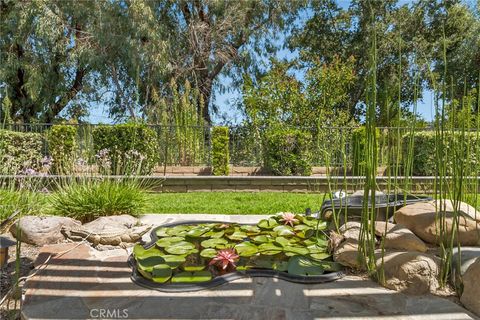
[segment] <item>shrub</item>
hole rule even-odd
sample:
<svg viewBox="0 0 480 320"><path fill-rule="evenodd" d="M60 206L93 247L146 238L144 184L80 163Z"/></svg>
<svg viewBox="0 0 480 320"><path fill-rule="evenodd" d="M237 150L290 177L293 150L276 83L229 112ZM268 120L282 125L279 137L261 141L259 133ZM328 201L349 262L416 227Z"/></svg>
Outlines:
<svg viewBox="0 0 480 320"><path fill-rule="evenodd" d="M446 164L447 174L452 174L453 170L453 158L456 152L460 152L465 161L466 169L470 168L470 172L465 172L466 175L478 175L477 169L479 165L480 155L474 154L475 147L480 141L477 141L475 132L465 134L464 138L459 131L453 134L448 133L444 143L445 154L450 154ZM435 132L430 131L414 132L413 143L413 152L412 175L421 176L431 176L436 175L436 149ZM408 134L403 136L402 146L404 156L408 153L409 140L411 136ZM469 145L470 147L470 152L466 152ZM460 149L454 150L454 148L458 148L460 145ZM403 159L404 165L406 160ZM463 141L463 146L461 145Z"/></svg>
<svg viewBox="0 0 480 320"><path fill-rule="evenodd" d="M0 222L6 219L16 211L18 210L19 212L18 216L23 215L32 214L36 214L34 215L45 213L46 202L45 197L42 193L26 190L21 191L10 188L0 188Z"/></svg>
<svg viewBox="0 0 480 320"><path fill-rule="evenodd" d="M366 157L365 152L365 148L367 144L366 128L363 126L356 129L352 132L353 155L352 164L352 172L354 176L360 176L365 174L365 169L366 163L365 161ZM377 127L376 131L377 149L377 157L378 159L380 134L380 131Z"/></svg>
<svg viewBox="0 0 480 320"><path fill-rule="evenodd" d="M42 152L44 144L44 141L42 135L38 133L29 133L17 132L6 130L0 130L0 172L6 174L16 174L29 169L40 170L43 156Z"/></svg>
<svg viewBox="0 0 480 320"><path fill-rule="evenodd" d="M47 138L49 154L53 159L53 164L52 169L55 174L69 174L73 172L74 163L77 149L76 139L77 129L74 125L54 125L47 133Z"/></svg>
<svg viewBox="0 0 480 320"><path fill-rule="evenodd" d="M150 174L158 159L158 153L157 136L155 131L143 124L133 123L108 126L106 125L95 128L92 133L95 152L102 173L119 174Z"/></svg>
<svg viewBox="0 0 480 320"><path fill-rule="evenodd" d="M264 163L266 167L276 175L303 175L307 176L311 174L311 166L312 156L308 146L311 144L311 136L309 133L296 129L267 129L264 135L264 144L265 148L264 153Z"/></svg>
<svg viewBox="0 0 480 320"><path fill-rule="evenodd" d="M101 181L89 179L84 179L72 182L60 187L58 191L54 193L48 198L54 214L71 217L80 221L85 222L91 221L101 216L117 215L122 214L138 215L143 210L145 203L145 194L142 189L141 183L137 181L130 181L108 180Z"/></svg>
<svg viewBox="0 0 480 320"><path fill-rule="evenodd" d="M213 174L217 176L221 175L225 175L225 176L229 174L229 132L228 127L214 127L212 130L212 160Z"/></svg>

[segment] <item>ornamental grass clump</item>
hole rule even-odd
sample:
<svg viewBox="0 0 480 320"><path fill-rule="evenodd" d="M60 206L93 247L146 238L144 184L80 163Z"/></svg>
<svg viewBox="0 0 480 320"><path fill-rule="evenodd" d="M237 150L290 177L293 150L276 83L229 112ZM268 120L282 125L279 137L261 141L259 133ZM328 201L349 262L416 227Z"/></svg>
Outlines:
<svg viewBox="0 0 480 320"><path fill-rule="evenodd" d="M123 214L127 214L136 216L144 209L146 198L145 200L144 186L141 181L133 180L96 180L93 178L87 179L75 180L60 186L58 190L48 198L54 214L66 216L86 222L91 221L101 216L106 216Z"/></svg>

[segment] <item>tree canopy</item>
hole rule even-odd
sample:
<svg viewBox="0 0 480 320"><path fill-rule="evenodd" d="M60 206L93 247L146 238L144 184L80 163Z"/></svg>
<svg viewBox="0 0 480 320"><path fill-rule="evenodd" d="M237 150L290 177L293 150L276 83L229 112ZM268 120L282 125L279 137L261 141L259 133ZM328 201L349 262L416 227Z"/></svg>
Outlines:
<svg viewBox="0 0 480 320"><path fill-rule="evenodd" d="M449 87L447 99L460 101L463 96L478 94L480 55L480 4L470 5L459 0L417 0L401 6L397 0L350 1L348 7L333 0L290 1L266 0L215 1L211 0L123 0L119 1L101 0L68 1L56 0L0 0L0 100L2 108L1 118L19 122L50 122L65 118L79 118L98 104L108 106L111 116L118 120L128 118L156 121L160 113L170 110L179 94L187 97L205 124L211 124L216 109L214 93L234 87L243 89L241 108L248 117L268 114L281 120L288 115L298 122L309 123L313 113L344 112L351 118L360 119L364 108L370 70L370 39L374 24L378 38L377 88L378 118L380 124L389 125L417 99L421 99L421 91L443 82ZM275 52L286 47L299 54L295 61L280 62ZM224 76L233 80L230 87L221 82Z"/></svg>

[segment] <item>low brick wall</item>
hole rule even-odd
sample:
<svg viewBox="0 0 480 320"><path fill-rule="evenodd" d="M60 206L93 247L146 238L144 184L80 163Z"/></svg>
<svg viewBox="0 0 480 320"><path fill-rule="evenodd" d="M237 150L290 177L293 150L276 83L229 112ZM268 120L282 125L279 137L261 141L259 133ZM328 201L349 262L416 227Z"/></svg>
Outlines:
<svg viewBox="0 0 480 320"><path fill-rule="evenodd" d="M212 172L211 167L205 166L158 166L154 168L154 175L185 176L211 176ZM266 168L257 166L248 167L246 166L230 166L230 172L229 176L271 176L273 172L269 172ZM340 167L312 167L312 176L327 176L328 171L332 175L338 175L340 176L344 174L344 169ZM383 176L385 171L385 167L379 167L377 173L378 176ZM350 167L347 170L347 175L351 174Z"/></svg>
<svg viewBox="0 0 480 320"><path fill-rule="evenodd" d="M323 193L329 191L329 183L333 191L343 189L344 185L343 176L330 178L330 180L326 177L302 177L252 176L248 177L234 176L170 176L166 175L161 183L154 191L161 192L270 192L285 192L308 193ZM418 194L430 194L434 192L435 177L413 177L411 182L412 184L412 192ZM347 177L346 182L348 192L353 192L364 188L365 177ZM379 176L377 179L378 188L383 191L387 191L388 183L386 178ZM404 179L400 177L396 180L399 185L403 185Z"/></svg>

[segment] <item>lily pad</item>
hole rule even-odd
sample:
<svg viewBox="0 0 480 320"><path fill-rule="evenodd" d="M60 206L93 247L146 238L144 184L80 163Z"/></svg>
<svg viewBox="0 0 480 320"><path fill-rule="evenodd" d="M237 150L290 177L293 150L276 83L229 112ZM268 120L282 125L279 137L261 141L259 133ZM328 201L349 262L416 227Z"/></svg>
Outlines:
<svg viewBox="0 0 480 320"><path fill-rule="evenodd" d="M305 255L309 253L309 251L307 248L303 247L297 247L291 246L293 247L288 247L284 248L285 254L288 256L301 255Z"/></svg>
<svg viewBox="0 0 480 320"><path fill-rule="evenodd" d="M155 282L160 283L164 283L168 281L171 278L172 274L172 270L169 265L165 264L161 264L153 267L153 269L151 273L152 275L152 280Z"/></svg>
<svg viewBox="0 0 480 320"><path fill-rule="evenodd" d="M211 230L211 228L206 226L198 226L193 228L186 233L186 236L191 237L200 237L205 236L205 234Z"/></svg>
<svg viewBox="0 0 480 320"><path fill-rule="evenodd" d="M141 258L146 258L151 256L155 256L162 255L162 253L158 248L154 246L148 249L145 249L142 245L138 244L136 244L133 249L133 253L134 257L138 259Z"/></svg>
<svg viewBox="0 0 480 320"><path fill-rule="evenodd" d="M186 240L182 237L181 237L171 236L173 237L168 237L162 238L156 241L156 245L159 247L167 247L175 243L176 243Z"/></svg>
<svg viewBox="0 0 480 320"><path fill-rule="evenodd" d="M208 271L199 271L195 272L182 272L177 274L172 277L171 282L174 283L193 283L204 282L208 281L212 279L212 274Z"/></svg>
<svg viewBox="0 0 480 320"><path fill-rule="evenodd" d="M216 256L217 252L218 251L212 248L206 248L200 252L200 256L204 257L205 258L212 258Z"/></svg>
<svg viewBox="0 0 480 320"><path fill-rule="evenodd" d="M169 265L171 269L174 269L181 265L181 264L185 262L186 258L182 255L164 255L161 257L165 260L165 264Z"/></svg>
<svg viewBox="0 0 480 320"><path fill-rule="evenodd" d="M252 241L256 243L267 243L272 241L273 240L265 235L258 235L260 236L256 236L252 238Z"/></svg>
<svg viewBox="0 0 480 320"><path fill-rule="evenodd" d="M327 228L327 226L326 222L322 221L312 217L303 217L303 224L315 228L313 229L323 230Z"/></svg>
<svg viewBox="0 0 480 320"><path fill-rule="evenodd" d="M204 234L205 237L214 238L219 238L223 237L225 233L224 230L217 231L213 230L210 230Z"/></svg>
<svg viewBox="0 0 480 320"><path fill-rule="evenodd" d="M284 225L281 225L274 228L273 231L277 233L278 236L290 236L295 234L292 227Z"/></svg>
<svg viewBox="0 0 480 320"><path fill-rule="evenodd" d="M248 237L248 236L245 232L241 231L235 231L233 234L229 235L227 235L228 238L235 241L235 240L239 241L244 239Z"/></svg>
<svg viewBox="0 0 480 320"><path fill-rule="evenodd" d="M191 253L195 249L195 245L189 242L185 241L182 241L174 243L167 247L165 247L165 251L171 254L176 255L185 255Z"/></svg>
<svg viewBox="0 0 480 320"><path fill-rule="evenodd" d="M211 239L205 240L201 242L201 246L204 248L215 248L220 249L224 248L227 243L228 245L228 241L226 239L220 238L215 238Z"/></svg>
<svg viewBox="0 0 480 320"><path fill-rule="evenodd" d="M275 243L265 243L258 246L258 252L264 255L274 255L279 253L283 251L283 248L274 244Z"/></svg>
<svg viewBox="0 0 480 320"><path fill-rule="evenodd" d="M258 226L259 227L263 229L272 229L278 226L278 222L274 218L270 218L268 219L264 219L259 221Z"/></svg>
<svg viewBox="0 0 480 320"><path fill-rule="evenodd" d="M290 241L287 239L283 237L276 237L274 242L279 245L283 247L287 247L291 245Z"/></svg>
<svg viewBox="0 0 480 320"><path fill-rule="evenodd" d="M310 257L316 260L323 260L329 258L331 255L327 253L313 253L309 254Z"/></svg>
<svg viewBox="0 0 480 320"><path fill-rule="evenodd" d="M171 236L185 236L188 231L190 230L191 226L185 225L176 225L178 226L171 227L170 226L166 232L166 233Z"/></svg>
<svg viewBox="0 0 480 320"><path fill-rule="evenodd" d="M137 260L137 264L138 268L144 271L150 272L152 271L154 266L161 264L165 264L165 260L160 256L152 256Z"/></svg>
<svg viewBox="0 0 480 320"><path fill-rule="evenodd" d="M155 230L156 234L159 238L162 237L167 237L170 235L167 232L167 230L170 228L166 227L162 227Z"/></svg>
<svg viewBox="0 0 480 320"><path fill-rule="evenodd" d="M255 255L257 252L258 254L258 249L256 245L250 242L246 241L236 245L235 248L239 256L245 257L249 257Z"/></svg>
<svg viewBox="0 0 480 320"><path fill-rule="evenodd" d="M288 264L288 273L295 275L306 276L313 276L320 275L324 273L324 268L317 262L308 258L301 256L294 256L289 259Z"/></svg>
<svg viewBox="0 0 480 320"><path fill-rule="evenodd" d="M204 270L206 267L205 265L187 265L189 266L184 266L181 268L185 271L191 272L200 271Z"/></svg>
<svg viewBox="0 0 480 320"><path fill-rule="evenodd" d="M244 225L240 227L240 230L250 234L256 234L262 231L261 230L259 227L252 225Z"/></svg>

